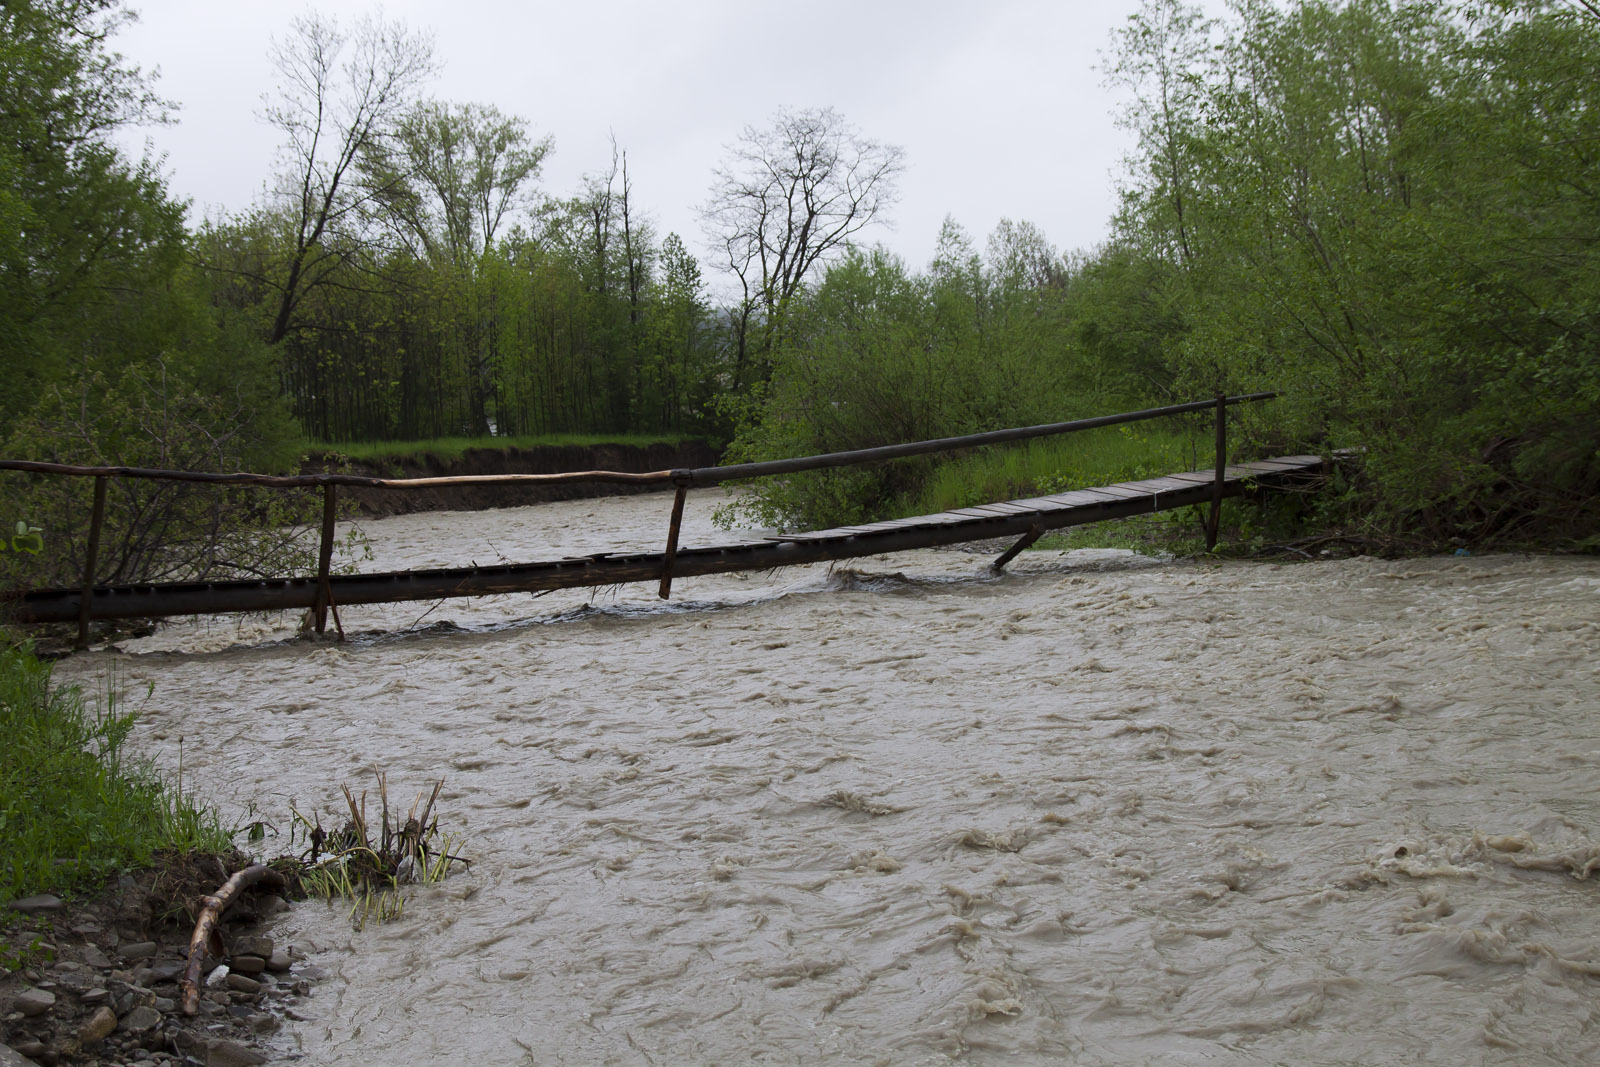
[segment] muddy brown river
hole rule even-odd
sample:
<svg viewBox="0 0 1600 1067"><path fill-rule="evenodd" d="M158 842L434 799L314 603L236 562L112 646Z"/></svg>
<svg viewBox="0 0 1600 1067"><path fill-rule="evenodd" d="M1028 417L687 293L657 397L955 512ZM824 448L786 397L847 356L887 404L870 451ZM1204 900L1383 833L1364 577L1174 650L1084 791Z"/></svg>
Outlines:
<svg viewBox="0 0 1600 1067"><path fill-rule="evenodd" d="M987 554L930 550L785 572L679 580L667 606L646 586L345 610L343 644L294 640L295 619L193 621L62 664L57 674L96 687L109 675L142 711L136 747L172 775L203 791L231 817L287 825L290 805L337 815L340 784L370 787L375 769L406 799L442 775L441 828L463 836L472 871L414 891L399 920L354 931L341 907L298 905L275 929L328 972L278 1045L310 1065L555 1064L1585 1064L1600 1060L1600 559L1506 556L1297 564L1156 562L1108 551L1026 553L1003 578L986 574ZM367 523L379 568L528 559L661 544L669 498L636 496L495 512L423 514ZM740 538L711 528L709 494L690 498L685 544Z"/></svg>

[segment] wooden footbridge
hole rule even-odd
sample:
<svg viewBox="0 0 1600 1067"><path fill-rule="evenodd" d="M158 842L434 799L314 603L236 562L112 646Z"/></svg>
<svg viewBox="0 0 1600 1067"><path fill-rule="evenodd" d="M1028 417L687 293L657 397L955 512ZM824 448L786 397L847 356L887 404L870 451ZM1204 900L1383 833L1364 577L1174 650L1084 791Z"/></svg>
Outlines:
<svg viewBox="0 0 1600 1067"><path fill-rule="evenodd" d="M669 597L673 579L726 572L768 569L983 540L1017 539L993 564L997 570L1047 532L1071 526L1208 503L1207 543L1215 543L1223 498L1258 489L1303 488L1324 473L1325 459L1304 454L1233 464L1226 463L1226 407L1273 397L1265 392L1049 425L772 462L644 473L593 471L551 475L509 475L397 480L333 474L288 477L81 467L0 459L0 469L96 478L84 585L73 589L41 589L3 595L13 620L25 623L79 623L79 645L87 644L89 621L214 613L308 610L318 633L337 606L531 592L642 581L657 581L661 598ZM1215 468L894 520L813 532L771 535L758 541L711 547L679 547L678 538L687 491L735 480L873 462L1052 435L1209 409L1215 412L1217 459ZM676 491L663 551L631 554L603 553L537 562L348 575L330 573L337 488L342 485L398 490L447 484L552 482L581 481L673 485ZM317 576L151 584L103 585L92 580L104 516L106 479L116 477L284 487L321 487L324 497L320 562Z"/></svg>

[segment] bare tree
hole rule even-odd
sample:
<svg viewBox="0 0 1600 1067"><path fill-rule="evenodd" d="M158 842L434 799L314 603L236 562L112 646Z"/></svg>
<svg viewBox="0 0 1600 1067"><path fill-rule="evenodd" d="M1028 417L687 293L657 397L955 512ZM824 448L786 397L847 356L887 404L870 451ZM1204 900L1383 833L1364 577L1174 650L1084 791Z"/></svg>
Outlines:
<svg viewBox="0 0 1600 1067"><path fill-rule="evenodd" d="M617 198L614 188L620 168L619 149L613 136L610 168L604 175L586 174L583 179L584 191L575 204L586 218L588 242L591 246L591 284L602 297L609 292L612 269L611 259Z"/></svg>
<svg viewBox="0 0 1600 1067"><path fill-rule="evenodd" d="M626 151L621 153L621 179L620 210L622 226L623 251L626 262L626 283L630 310L629 317L630 325L636 329L639 325L642 313L641 302L643 290L648 281L653 229L648 218L633 206ZM613 135L613 152L615 157L617 151Z"/></svg>
<svg viewBox="0 0 1600 1067"><path fill-rule="evenodd" d="M738 282L741 292L736 321L735 381L742 381L751 353L751 324L759 323L758 354L769 353L787 305L811 273L854 234L877 221L896 196L895 182L903 168L903 149L865 138L833 108L796 110L780 109L766 128L747 126L728 151L727 161L716 170L711 195L700 214L715 255Z"/></svg>
<svg viewBox="0 0 1600 1067"><path fill-rule="evenodd" d="M617 361L617 371L589 384L591 395L603 398L609 418L617 425L625 425L633 401L642 391L642 328L652 259L653 225L634 201L626 151L621 148L612 134L610 167L604 172L584 175L582 193L568 202L566 215L567 241L585 285L602 298L627 299L627 325L616 322L602 328L616 331L611 344L626 348L627 359ZM619 306L602 299L603 307Z"/></svg>
<svg viewBox="0 0 1600 1067"><path fill-rule="evenodd" d="M362 156L392 135L399 118L413 102L418 87L436 71L430 38L410 32L403 24L365 18L347 35L335 22L312 13L294 20L289 38L273 42L271 56L282 80L276 95L267 99L263 117L285 135L284 159L274 199L288 230L288 259L267 279L276 291L277 308L268 339L275 344L290 331L296 310L307 293L329 280L347 256L364 246L363 215L376 190L361 180L357 165Z"/></svg>

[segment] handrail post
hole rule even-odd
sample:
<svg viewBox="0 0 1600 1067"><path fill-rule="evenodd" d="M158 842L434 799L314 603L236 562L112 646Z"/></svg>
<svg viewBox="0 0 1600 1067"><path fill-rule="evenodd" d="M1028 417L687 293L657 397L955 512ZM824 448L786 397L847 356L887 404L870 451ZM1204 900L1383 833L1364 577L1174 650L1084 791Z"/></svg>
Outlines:
<svg viewBox="0 0 1600 1067"><path fill-rule="evenodd" d="M670 598L672 579L672 569L677 550L688 485L688 480L679 480L677 484L676 494L670 520L667 540L663 555L662 574L658 590L659 598L665 600Z"/></svg>
<svg viewBox="0 0 1600 1067"><path fill-rule="evenodd" d="M314 630L319 635L324 633L328 611L332 598L330 575L337 507L336 502L337 486L328 482L324 487L323 508L317 582L318 582L314 612Z"/></svg>
<svg viewBox="0 0 1600 1067"><path fill-rule="evenodd" d="M1210 513L1206 531L1206 547L1208 552L1215 547L1220 533L1221 509L1224 495L1227 453L1226 448L1226 412L1227 396L1220 392L1216 395L1215 420L1215 460L1213 489Z"/></svg>
<svg viewBox="0 0 1600 1067"><path fill-rule="evenodd" d="M96 477L93 505L80 599L78 632L75 647L80 650L87 649L89 642L89 625L92 618L92 597L104 516L107 492L107 477L103 475Z"/></svg>

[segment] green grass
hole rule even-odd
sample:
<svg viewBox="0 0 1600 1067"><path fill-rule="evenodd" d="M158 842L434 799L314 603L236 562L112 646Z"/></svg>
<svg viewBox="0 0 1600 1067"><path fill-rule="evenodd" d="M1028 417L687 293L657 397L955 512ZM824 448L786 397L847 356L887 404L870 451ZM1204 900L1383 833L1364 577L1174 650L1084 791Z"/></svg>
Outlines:
<svg viewBox="0 0 1600 1067"><path fill-rule="evenodd" d="M469 450L485 449L490 450L525 449L546 446L577 446L622 445L644 447L659 444L675 445L695 439L692 435L602 434L550 434L506 437L448 437L411 441L376 441L329 443L307 442L303 451L311 454L332 453L348 456L351 460L368 462L389 461L404 458L430 456L446 462L458 459Z"/></svg>
<svg viewBox="0 0 1600 1067"><path fill-rule="evenodd" d="M896 514L921 514L1163 475L1212 464L1212 430L1190 429L1166 420L1110 427L974 453L942 464L916 496L899 502Z"/></svg>
<svg viewBox="0 0 1600 1067"><path fill-rule="evenodd" d="M119 710L114 696L91 710L79 689L52 685L50 666L24 648L0 645L0 834L5 856L0 865L0 902L43 892L59 893L90 889L110 875L149 863L159 850L226 852L231 845L215 814L162 783L147 766L129 762L121 753L136 716Z"/></svg>
<svg viewBox="0 0 1600 1067"><path fill-rule="evenodd" d="M1187 426L1172 419L1110 427L971 454L941 465L919 494L899 503L896 515L922 514L1148 478L1209 466L1213 461L1214 438L1211 426ZM1204 550L1203 529L1193 508L1073 527L1040 539L1035 549L1120 548L1158 555L1185 555Z"/></svg>

